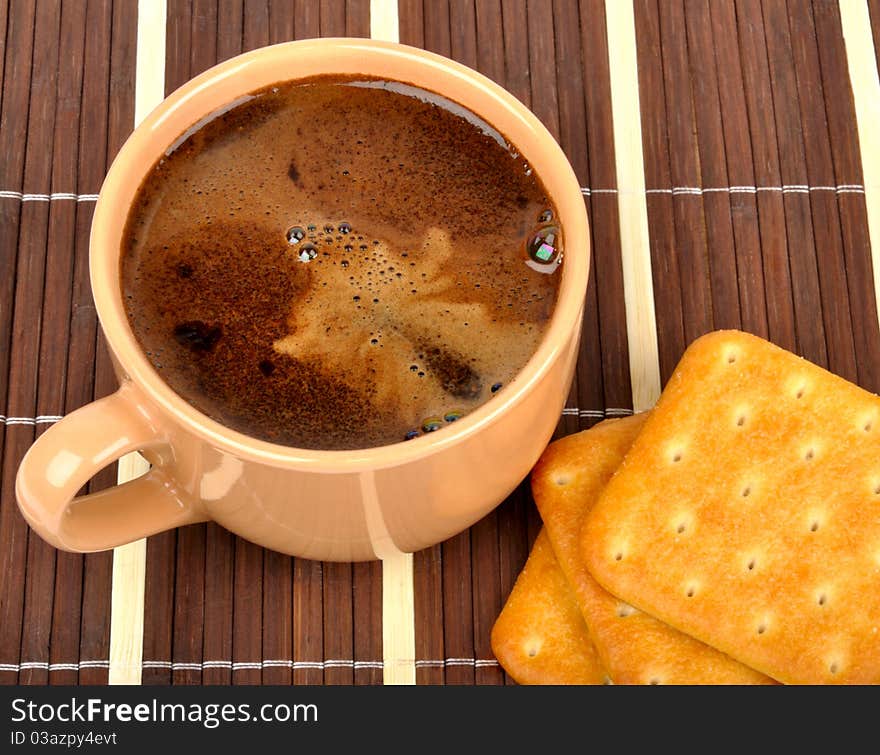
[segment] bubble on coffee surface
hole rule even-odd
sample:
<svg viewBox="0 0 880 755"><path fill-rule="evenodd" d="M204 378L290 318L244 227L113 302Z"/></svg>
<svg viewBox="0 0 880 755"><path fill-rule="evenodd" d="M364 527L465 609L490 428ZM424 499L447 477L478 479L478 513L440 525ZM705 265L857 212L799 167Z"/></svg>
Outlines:
<svg viewBox="0 0 880 755"><path fill-rule="evenodd" d="M554 273L562 262L561 243L561 235L558 226L552 225L545 225L532 233L527 242L526 246L528 258L527 265L538 272L550 274Z"/></svg>
<svg viewBox="0 0 880 755"><path fill-rule="evenodd" d="M314 91L276 122L263 120L251 138L223 143L228 152L228 168L178 197L155 192L173 221L164 226L143 212L151 233L130 233L132 257L151 271L185 262L195 272L188 278L173 274L178 288L156 289L154 310L135 298L128 307L129 317L145 323L167 307L180 314L176 322L198 321L222 327L222 339L191 362L174 365L166 352L163 375L180 374L179 392L205 412L229 426L270 441L306 448L358 448L395 443L424 434L424 421L440 420L438 433L492 398L495 382L510 383L538 346L555 302L559 276L538 275L526 266L530 238L543 227L542 214L550 205L536 176L526 176L522 160L500 148L492 154L484 135L450 127L450 114L405 103L392 103L403 114L363 126L361 93L346 91L320 95ZM326 112L342 119L309 139L298 137ZM135 327L142 344L155 338L151 330ZM479 171L461 157L470 151L481 161ZM256 161L249 150L262 143L267 151ZM288 166L296 165L298 182L291 182ZM417 129L410 122L416 107Z"/></svg>
<svg viewBox="0 0 880 755"><path fill-rule="evenodd" d="M299 250L297 255L300 262L309 262L315 259L318 255L318 251L314 244L306 243Z"/></svg>
<svg viewBox="0 0 880 755"><path fill-rule="evenodd" d="M289 228L286 234L287 241L291 244L297 244L303 240L306 236L306 232L300 226L294 226Z"/></svg>
<svg viewBox="0 0 880 755"><path fill-rule="evenodd" d="M444 425L442 417L429 417L424 419L421 425L422 432L427 433L434 432L441 429Z"/></svg>

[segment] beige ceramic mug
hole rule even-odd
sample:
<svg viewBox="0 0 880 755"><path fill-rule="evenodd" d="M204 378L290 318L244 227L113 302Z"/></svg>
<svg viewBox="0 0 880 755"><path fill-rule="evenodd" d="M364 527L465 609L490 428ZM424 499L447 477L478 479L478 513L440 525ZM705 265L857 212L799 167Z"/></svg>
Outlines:
<svg viewBox="0 0 880 755"><path fill-rule="evenodd" d="M16 483L17 500L24 517L40 536L58 548L81 552L103 550L182 525L210 520L262 546L305 558L352 561L380 558L391 550L413 551L435 544L467 528L493 509L526 477L553 434L569 389L578 351L590 253L587 217L578 181L562 150L537 118L513 96L483 76L446 58L407 46L360 39L314 39L266 47L226 61L185 84L156 108L130 136L111 166L96 204L90 239L90 275L96 308L120 384L118 392L74 411L41 435L22 460ZM164 383L138 345L124 311L120 283L121 241L128 208L152 163L193 123L242 95L280 81L320 74L359 74L405 82L437 93L470 109L508 138L540 176L559 214L565 256L557 303L543 341L520 373L492 399L443 431L387 446L348 451L301 450L261 441L229 429L196 410ZM131 451L140 451L152 467L140 478L91 495L76 496L81 487L102 468Z"/></svg>

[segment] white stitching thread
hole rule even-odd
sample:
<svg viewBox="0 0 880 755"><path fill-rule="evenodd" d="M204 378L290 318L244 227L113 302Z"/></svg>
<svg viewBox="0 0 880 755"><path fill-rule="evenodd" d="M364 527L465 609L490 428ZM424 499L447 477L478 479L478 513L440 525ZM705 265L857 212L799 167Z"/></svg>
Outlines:
<svg viewBox="0 0 880 755"><path fill-rule="evenodd" d="M322 661L297 661L278 659L270 659L256 662L236 662L219 660L199 662L143 661L142 665L143 669L184 670L198 671L211 669L248 670L259 670L267 668L312 669L320 670L334 668L373 669L381 670L384 665L382 661L357 661L341 659L329 659ZM30 661L19 663L0 663L0 671L13 672L36 669L52 671L79 670L89 668L109 668L109 660L87 660L78 662L62 663L53 663ZM496 659L449 658L434 660L415 660L415 668L472 667L479 668L500 666Z"/></svg>
<svg viewBox="0 0 880 755"><path fill-rule="evenodd" d="M0 198L16 199L22 202L46 202L62 200L69 200L79 202L89 202L97 200L99 194L78 194L66 192L54 192L50 194L34 193L26 193L10 190L0 190Z"/></svg>
<svg viewBox="0 0 880 755"><path fill-rule="evenodd" d="M624 408L589 409L580 409L576 407L564 407L561 412L562 416L574 416L584 418L597 418L619 416L627 416L633 413L632 409ZM4 424L8 426L15 425L24 425L33 426L39 424L51 424L63 420L63 415L39 415L35 417L8 417L0 414L0 425Z"/></svg>
<svg viewBox="0 0 880 755"><path fill-rule="evenodd" d="M11 425L28 425L32 426L38 424L49 424L57 422L62 419L62 415L39 415L35 417L20 417L16 416L8 417L4 415L0 415L0 424Z"/></svg>
<svg viewBox="0 0 880 755"><path fill-rule="evenodd" d="M109 668L109 661L105 660L87 660L85 661L66 663L53 663L30 661L17 664L0 663L0 671L14 672L24 670L39 669L51 671L70 670L78 670L88 668Z"/></svg>
<svg viewBox="0 0 880 755"><path fill-rule="evenodd" d="M646 194L668 194L676 196L685 195L700 195L712 193L726 193L733 194L742 193L755 194L760 191L767 192L793 193L832 192L839 194L853 193L858 194L865 194L864 186L859 184L843 184L835 186L812 186L796 184L777 186L758 186L738 185L723 187L687 187L653 188L644 190ZM617 194L619 189L613 188L602 189L586 187L581 187L581 193L585 196L590 196L596 194Z"/></svg>

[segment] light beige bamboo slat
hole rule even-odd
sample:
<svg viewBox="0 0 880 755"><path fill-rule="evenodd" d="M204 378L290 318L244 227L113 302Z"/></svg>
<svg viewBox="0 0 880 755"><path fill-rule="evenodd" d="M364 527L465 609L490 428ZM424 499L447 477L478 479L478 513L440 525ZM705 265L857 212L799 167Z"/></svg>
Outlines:
<svg viewBox="0 0 880 755"><path fill-rule="evenodd" d="M867 0L839 0L840 19L847 57L850 81L854 100L863 178L877 313L880 318L880 133L877 126L880 121L880 88L870 16Z"/></svg>
<svg viewBox="0 0 880 755"><path fill-rule="evenodd" d="M387 685L415 685L415 636L413 555L392 549L382 555L383 681ZM399 24L397 0L370 0L370 32L372 38L399 43Z"/></svg>
<svg viewBox="0 0 880 755"><path fill-rule="evenodd" d="M143 646L146 546L146 540L141 540L114 549L112 577L109 659L109 684L136 685L141 683ZM135 126L164 99L166 0L138 0L135 96ZM120 459L118 467L118 482L122 483L142 475L150 466L140 454L133 453Z"/></svg>
<svg viewBox="0 0 880 755"><path fill-rule="evenodd" d="M399 42L399 21L397 0L370 0L370 38L393 42Z"/></svg>
<svg viewBox="0 0 880 755"><path fill-rule="evenodd" d="M610 77L612 114L618 194L619 219L627 332L634 412L640 412L652 408L660 394L661 386L647 212L636 40L633 3L629 0L606 0L605 5Z"/></svg>

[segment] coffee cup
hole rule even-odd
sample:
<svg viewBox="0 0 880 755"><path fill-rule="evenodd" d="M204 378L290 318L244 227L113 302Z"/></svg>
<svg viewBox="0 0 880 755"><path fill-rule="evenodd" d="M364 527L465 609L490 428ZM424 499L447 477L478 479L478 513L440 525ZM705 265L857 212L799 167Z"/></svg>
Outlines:
<svg viewBox="0 0 880 755"><path fill-rule="evenodd" d="M472 525L503 501L525 478L551 438L569 390L577 358L589 266L590 246L586 211L577 178L558 143L528 108L497 84L465 66L435 54L396 43L340 38L306 40L269 46L230 59L197 76L170 95L135 129L112 163L97 200L90 237L90 279L97 313L119 383L118 391L68 414L38 438L21 461L16 480L17 504L28 523L45 541L65 551L86 552L105 550L175 527L211 520L258 545L299 557L333 561L371 560L396 551L412 552L445 540ZM120 279L120 259L126 216L146 173L180 134L212 112L250 92L277 82L324 75L361 75L419 86L465 107L505 135L539 176L557 211L565 242L557 300L542 341L514 380L490 400L442 431L387 445L353 450L301 449L268 442L236 431L198 411L171 389L143 352L126 316ZM146 458L151 469L139 478L96 493L76 495L97 471L136 450Z"/></svg>

